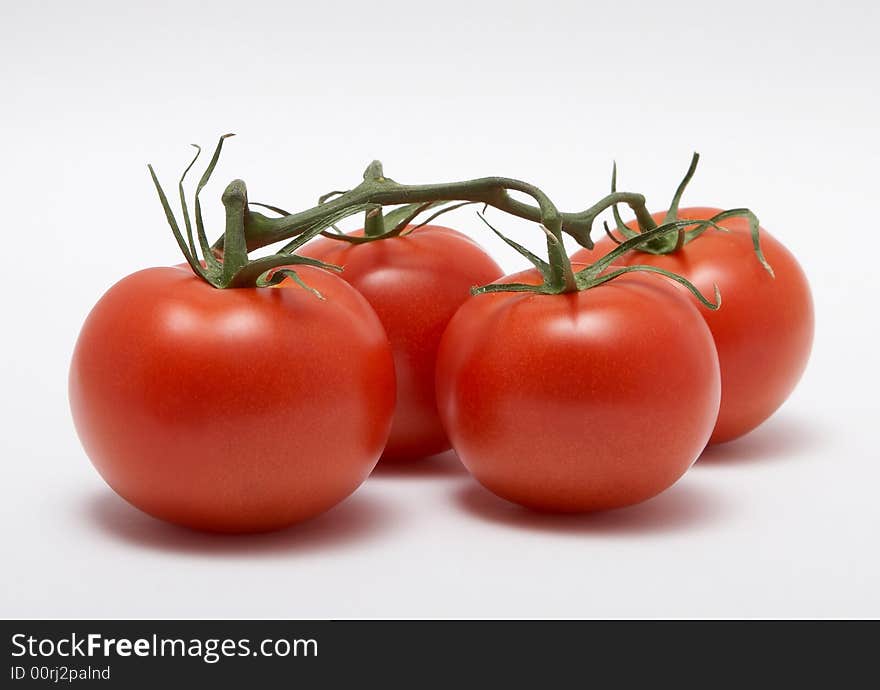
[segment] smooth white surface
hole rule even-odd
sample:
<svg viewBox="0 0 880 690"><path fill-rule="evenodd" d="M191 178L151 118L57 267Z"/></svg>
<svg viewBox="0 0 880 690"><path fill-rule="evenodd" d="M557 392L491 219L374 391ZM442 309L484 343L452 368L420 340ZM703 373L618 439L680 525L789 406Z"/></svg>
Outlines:
<svg viewBox="0 0 880 690"><path fill-rule="evenodd" d="M3 248L3 335L0 343L2 566L0 616L9 617L425 617L879 616L880 454L877 450L878 328L874 258L878 164L878 5L872 2L814 3L739 2L721 7L698 3L536 3L443 2L441 9L406 2L230 3L205 9L186 3L3 3L0 12L0 178ZM579 518L536 517L483 492L448 456L402 475L379 473L345 504L310 523L276 535L236 538L205 536L164 526L129 507L98 478L76 440L66 402L66 373L75 336L90 307L111 283L139 267L180 261L145 170L151 160L169 189L188 158L190 140L210 146L219 133L235 131L205 200L214 234L223 224L218 194L233 176L247 179L251 198L303 208L326 190L355 184L368 161L379 156L392 178L414 182L503 174L538 182L565 210L582 209L606 191L612 158L619 160L621 187L645 192L655 208L666 204L694 148L704 157L685 202L748 207L801 259L814 287L818 329L811 366L797 391L776 417L748 438L713 451L668 493L635 509ZM511 271L522 264L465 210L449 220L478 237ZM537 250L542 242L534 227L507 219L505 229Z"/></svg>

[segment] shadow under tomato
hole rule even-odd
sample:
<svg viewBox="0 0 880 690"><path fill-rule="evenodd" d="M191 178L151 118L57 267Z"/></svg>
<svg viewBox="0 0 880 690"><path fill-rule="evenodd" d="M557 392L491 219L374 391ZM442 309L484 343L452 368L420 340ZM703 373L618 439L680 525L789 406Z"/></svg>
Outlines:
<svg viewBox="0 0 880 690"><path fill-rule="evenodd" d="M737 439L724 443L707 447L694 467L701 468L754 463L756 464L791 459L808 449L822 447L824 440L823 429L812 421L808 422L793 416L774 416L753 431Z"/></svg>
<svg viewBox="0 0 880 690"><path fill-rule="evenodd" d="M458 490L454 496L456 503L472 516L506 526L521 529L575 535L639 535L660 534L688 530L699 530L719 520L727 511L728 503L715 493L687 484L678 484L650 500L630 507L585 514L560 514L539 512L509 502L496 496L478 484L472 483Z"/></svg>
<svg viewBox="0 0 880 690"><path fill-rule="evenodd" d="M467 471L458 459L454 452L450 450L440 454L410 461L390 461L380 460L372 473L371 477L382 478L398 478L457 477L466 475Z"/></svg>
<svg viewBox="0 0 880 690"><path fill-rule="evenodd" d="M197 531L163 522L136 509L108 489L90 496L85 507L86 517L108 536L135 546L162 551L208 556L272 557L325 551L365 542L389 529L395 522L392 508L387 503L371 497L360 492L323 514L302 523L278 531L254 534L216 534Z"/></svg>

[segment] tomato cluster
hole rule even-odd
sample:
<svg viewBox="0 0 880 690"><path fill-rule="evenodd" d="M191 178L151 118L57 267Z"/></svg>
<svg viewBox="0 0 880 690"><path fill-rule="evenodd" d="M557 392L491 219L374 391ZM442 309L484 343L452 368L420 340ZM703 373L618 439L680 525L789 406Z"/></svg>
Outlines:
<svg viewBox="0 0 880 690"><path fill-rule="evenodd" d="M224 195L228 218L225 239L208 252L197 202L200 259L181 188L187 235L180 231L160 186L160 198L189 266L140 270L112 286L88 316L74 350L70 373L70 402L77 431L92 462L110 486L133 505L160 519L203 530L234 532L272 530L312 517L340 502L360 485L379 462L414 462L452 447L474 478L502 498L539 510L580 512L622 507L648 499L677 482L709 443L725 442L763 423L790 394L806 365L814 329L809 285L793 256L746 214L697 207L640 217L569 261L561 252L560 227L577 227L578 217L561 215L536 191L552 261L545 262L509 240L536 268L507 276L473 239L446 227L410 222L428 203L397 214L394 228L376 227L376 205L342 199L299 214L272 219L249 210L244 184L237 180ZM256 244L273 241L302 218L310 224L288 253L251 261L246 254ZM489 181L437 191L440 186L406 187L402 198L443 194L472 203ZM337 220L365 207L372 227L342 236L327 230ZM526 218L535 211L492 190L489 202ZM374 168L369 184L384 184L381 168ZM490 178L527 192L526 183Z"/></svg>

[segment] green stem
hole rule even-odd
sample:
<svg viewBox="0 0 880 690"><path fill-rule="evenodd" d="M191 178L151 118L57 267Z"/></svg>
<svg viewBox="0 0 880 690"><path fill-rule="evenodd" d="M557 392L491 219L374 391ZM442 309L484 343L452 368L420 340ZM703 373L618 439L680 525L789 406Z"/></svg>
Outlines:
<svg viewBox="0 0 880 690"><path fill-rule="evenodd" d="M247 210L247 195L246 186L243 180L234 180L225 189L222 196L222 201L226 210L226 225L224 240L223 282L229 284L238 272L248 264L248 258L245 237L245 214Z"/></svg>
<svg viewBox="0 0 880 690"><path fill-rule="evenodd" d="M385 234L385 224L381 206L369 209L365 214L364 233L366 237L378 237Z"/></svg>
<svg viewBox="0 0 880 690"><path fill-rule="evenodd" d="M301 233L348 208L370 204L391 205L448 201L460 201L484 204L533 222L543 223L548 206L549 199L540 189L524 181L502 177L489 177L457 182L419 185L406 185L398 183L383 174L381 163L374 161L366 170L363 182L353 189L306 210L277 218L269 218L257 214L258 218L245 218L246 247L250 251L288 239ZM625 204L631 207L642 227L652 227L652 221L642 194L623 192L614 192L589 208L577 213L560 213L554 209L553 215L560 219L560 231L573 237L582 247L593 248L590 233L596 217L606 209L616 204ZM537 206L513 198L509 192L520 192L533 198ZM222 249L222 239L215 244L215 249Z"/></svg>
<svg viewBox="0 0 880 690"><path fill-rule="evenodd" d="M563 243L561 227L561 220L558 216L549 223L545 221L543 226L547 234L547 246L550 269L549 284L556 290L561 293L578 291L578 287L569 256Z"/></svg>

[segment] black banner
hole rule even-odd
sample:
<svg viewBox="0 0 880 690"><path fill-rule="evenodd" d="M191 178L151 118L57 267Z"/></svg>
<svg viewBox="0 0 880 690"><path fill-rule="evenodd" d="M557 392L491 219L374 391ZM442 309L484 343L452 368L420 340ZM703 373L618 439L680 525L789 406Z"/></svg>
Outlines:
<svg viewBox="0 0 880 690"><path fill-rule="evenodd" d="M365 687L393 684L414 687L441 681L467 686L475 672L498 681L510 680L536 682L540 688L563 683L564 678L629 685L652 679L659 683L691 681L712 685L719 680L764 684L772 674L786 682L802 676L815 683L824 679L838 687L845 678L868 680L874 673L869 664L878 647L877 623L707 622L535 622L117 621L3 621L7 659L3 687L52 686L149 687L206 686L210 683L259 687L275 682L336 684L360 679Z"/></svg>

